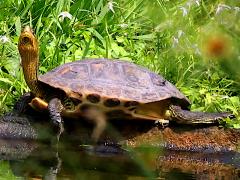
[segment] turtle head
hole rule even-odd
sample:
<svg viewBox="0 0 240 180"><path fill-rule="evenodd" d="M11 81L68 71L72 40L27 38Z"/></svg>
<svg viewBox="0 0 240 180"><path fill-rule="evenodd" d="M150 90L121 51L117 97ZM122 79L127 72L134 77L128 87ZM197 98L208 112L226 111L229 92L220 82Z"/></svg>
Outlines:
<svg viewBox="0 0 240 180"><path fill-rule="evenodd" d="M22 60L35 60L33 59L25 58L28 56L34 57L34 56L38 58L38 43L36 38L32 30L29 26L26 26L23 30L19 38L19 41L18 46L19 52L21 56Z"/></svg>
<svg viewBox="0 0 240 180"><path fill-rule="evenodd" d="M20 35L18 44L18 48L21 58L21 63L23 70L24 77L27 84L31 90L33 94L35 94L37 96L41 96L42 92L39 84L37 75L38 73L39 53L38 47L38 43L37 39L34 34L32 30L29 26L26 26L23 30Z"/></svg>

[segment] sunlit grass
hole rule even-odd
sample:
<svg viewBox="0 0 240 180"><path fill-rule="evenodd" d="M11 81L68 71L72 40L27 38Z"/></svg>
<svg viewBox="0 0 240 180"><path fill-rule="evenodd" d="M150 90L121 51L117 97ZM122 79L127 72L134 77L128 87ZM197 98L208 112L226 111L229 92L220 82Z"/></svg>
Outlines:
<svg viewBox="0 0 240 180"><path fill-rule="evenodd" d="M128 60L146 67L162 75L175 84L185 94L193 101L192 110L211 111L232 111L237 115L240 110L239 87L240 77L239 73L240 63L239 52L240 14L239 5L234 1L205 1L199 0L177 1L146 1L142 0L110 1L103 0L99 1L79 0L72 1L68 0L23 1L5 0L0 3L1 12L0 17L0 37L7 37L1 39L0 50L0 113L11 110L13 104L19 96L28 90L22 74L17 47L18 36L25 25L32 25L40 43L40 73L44 73L61 64L85 58L116 58ZM64 17L62 12L68 12L71 16ZM239 122L235 121L234 127L238 127Z"/></svg>

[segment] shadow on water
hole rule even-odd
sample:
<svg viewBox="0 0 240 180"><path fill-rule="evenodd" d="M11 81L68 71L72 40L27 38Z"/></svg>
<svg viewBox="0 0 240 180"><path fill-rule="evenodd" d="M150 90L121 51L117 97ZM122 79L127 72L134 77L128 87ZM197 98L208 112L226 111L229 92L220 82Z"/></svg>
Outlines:
<svg viewBox="0 0 240 180"><path fill-rule="evenodd" d="M62 136L57 149L54 143L55 136L45 134L51 131L52 127L45 121L43 120L36 124L29 120L29 126L35 130L39 137L30 139L22 138L0 139L0 159L8 163L15 177L25 177L39 179L139 179L152 178L179 179L240 179L240 155L238 151L240 138L239 133L215 127L205 127L201 128L189 127L178 127L162 129L152 125L147 125L143 122L129 122L125 124L121 121L117 121L111 124L102 136L98 145L88 145L92 130L92 125L87 123L82 123L80 125L74 121L65 122L66 128L66 133Z"/></svg>

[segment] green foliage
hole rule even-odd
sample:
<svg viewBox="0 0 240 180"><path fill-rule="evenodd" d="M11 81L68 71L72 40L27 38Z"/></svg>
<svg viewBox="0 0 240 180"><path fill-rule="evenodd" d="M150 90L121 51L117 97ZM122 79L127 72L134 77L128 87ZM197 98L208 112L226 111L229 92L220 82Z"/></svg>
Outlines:
<svg viewBox="0 0 240 180"><path fill-rule="evenodd" d="M235 1L206 1L200 0L170 1L118 0L114 1L100 0L27 0L6 0L0 2L1 13L0 18L0 37L5 36L9 39L8 43L1 40L0 49L0 113L10 110L13 104L19 96L28 90L24 80L20 66L20 60L17 48L18 37L24 25L30 25L34 30L40 43L40 73L44 73L61 64L85 58L115 58L124 59L144 66L156 72L161 74L173 83L193 101L192 110L211 111L232 111L238 116L240 109L239 88L240 76L238 70L240 66L239 51L240 15L239 4ZM227 120L228 126L239 127L239 119L233 123ZM63 12L70 12L69 18L59 16Z"/></svg>
<svg viewBox="0 0 240 180"><path fill-rule="evenodd" d="M11 166L10 168L9 162L5 161L1 161L0 164L0 179L14 180L18 180L22 179L22 178L14 176L13 172L11 170Z"/></svg>

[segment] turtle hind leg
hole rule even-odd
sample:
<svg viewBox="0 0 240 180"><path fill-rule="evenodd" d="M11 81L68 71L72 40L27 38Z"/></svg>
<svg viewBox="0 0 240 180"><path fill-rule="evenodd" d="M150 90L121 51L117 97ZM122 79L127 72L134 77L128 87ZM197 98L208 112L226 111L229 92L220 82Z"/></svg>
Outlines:
<svg viewBox="0 0 240 180"><path fill-rule="evenodd" d="M219 120L226 118L234 118L236 117L232 114L227 112L217 113L198 112L193 112L186 110L182 110L180 106L170 105L169 109L170 109L170 118L176 120L177 123L188 124L207 124L218 123Z"/></svg>
<svg viewBox="0 0 240 180"><path fill-rule="evenodd" d="M106 127L106 119L105 115L101 114L97 114L99 115L97 117L93 119L95 124L95 126L92 133L91 137L95 143L98 141L101 135L105 129Z"/></svg>
<svg viewBox="0 0 240 180"><path fill-rule="evenodd" d="M58 142L61 135L64 131L63 121L61 115L61 113L64 109L63 104L62 106L61 100L57 98L54 98L50 100L48 106L49 114L51 119L54 124L58 126L59 130L58 133L57 138Z"/></svg>
<svg viewBox="0 0 240 180"><path fill-rule="evenodd" d="M105 129L107 124L106 119L107 119L105 113L104 113L98 109L94 107L88 107L82 111L84 117L92 122L93 122L94 126L95 126L92 133L91 137L94 143L97 143L101 135Z"/></svg>

